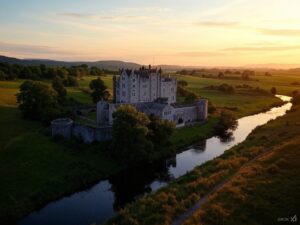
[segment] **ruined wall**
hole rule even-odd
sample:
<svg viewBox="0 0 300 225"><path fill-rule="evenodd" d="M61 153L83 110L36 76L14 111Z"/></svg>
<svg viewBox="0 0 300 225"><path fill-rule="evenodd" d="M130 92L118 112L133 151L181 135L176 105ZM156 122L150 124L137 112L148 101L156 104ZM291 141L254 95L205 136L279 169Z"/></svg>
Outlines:
<svg viewBox="0 0 300 225"><path fill-rule="evenodd" d="M112 127L110 126L96 127L92 127L80 124L75 123L70 119L67 118L63 119L59 119L52 121L51 125L52 131L52 136L56 136L58 135L62 136L67 139L70 139L71 137L75 137L81 140L85 143L91 143L97 141L99 142L104 141L111 140L112 138Z"/></svg>

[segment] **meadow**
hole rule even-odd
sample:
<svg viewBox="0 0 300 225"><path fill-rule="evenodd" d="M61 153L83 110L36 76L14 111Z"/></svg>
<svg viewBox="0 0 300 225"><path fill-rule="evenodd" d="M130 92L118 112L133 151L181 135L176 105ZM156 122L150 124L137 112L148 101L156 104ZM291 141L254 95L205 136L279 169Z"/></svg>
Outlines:
<svg viewBox="0 0 300 225"><path fill-rule="evenodd" d="M269 92L272 87L276 87L278 95L279 94L291 96L293 91L300 91L300 85L296 85L292 83L300 82L300 76L299 72L295 73L290 72L286 72L283 74L274 74L271 76L265 76L262 74L251 76L251 80L241 80L239 75L229 75L234 79L217 79L215 74L215 78L208 78L204 77L200 74L191 76L192 75L178 75L172 74L179 80L185 80L188 84L187 89L195 93L201 97L206 98L210 101L217 107L223 110L227 110L231 108L235 108L235 110L229 110L238 117L241 117L259 112L277 104L280 104L280 101L272 96L262 95L258 93L252 93L245 90L236 88L238 85L247 85L254 88L258 87ZM235 87L236 93L226 93L215 90L210 90L205 87L212 86L210 85L218 86L224 83Z"/></svg>
<svg viewBox="0 0 300 225"><path fill-rule="evenodd" d="M106 143L98 145L84 145L75 141L67 142L60 140L55 140L48 135L46 135L49 131L41 123L22 119L21 114L17 107L16 98L15 94L18 92L18 88L22 80L9 82L3 81L0 82L0 158L0 220L2 224L14 223L19 218L43 205L48 202L66 194L71 193L94 183L120 170L123 167L110 159L105 150L108 147Z"/></svg>
<svg viewBox="0 0 300 225"><path fill-rule="evenodd" d="M16 220L30 212L53 200L72 192L77 191L124 168L124 166L118 164L108 156L106 151L108 144L104 143L99 145L83 145L74 140L70 142L59 140L55 140L49 136L49 130L38 122L23 120L18 109L15 96L23 79L13 81L0 81L0 120L1 124L0 131L0 222L8 223ZM233 112L238 117L251 114L269 108L273 103L278 103L278 99L273 97L242 94L225 94L217 91L205 90L201 87L225 81L198 77L186 76L179 78L187 80L189 84L187 88L211 100L214 105L221 109L228 107L237 106L239 110ZM171 139L172 146L179 149L213 135L213 128L218 120L215 116L210 116L206 124L176 130ZM93 105L87 89L89 82L96 77L86 76L79 81L79 87L67 88L68 96L83 104ZM294 78L287 81L283 78L276 78L278 93L287 94L296 88L288 85ZM112 89L112 76L102 77L108 88ZM95 120L95 113L89 116ZM50 85L50 81L46 80L42 81Z"/></svg>

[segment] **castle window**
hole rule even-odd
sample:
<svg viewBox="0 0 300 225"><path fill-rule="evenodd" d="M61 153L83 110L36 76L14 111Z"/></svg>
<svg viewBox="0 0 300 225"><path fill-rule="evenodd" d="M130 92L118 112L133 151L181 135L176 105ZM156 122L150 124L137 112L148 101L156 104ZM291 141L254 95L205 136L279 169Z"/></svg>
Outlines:
<svg viewBox="0 0 300 225"><path fill-rule="evenodd" d="M133 79L133 82L135 82L135 79Z"/></svg>
<svg viewBox="0 0 300 225"><path fill-rule="evenodd" d="M122 84L122 88L125 88L125 84Z"/></svg>
<svg viewBox="0 0 300 225"><path fill-rule="evenodd" d="M135 88L135 85L134 85L131 87Z"/></svg>
<svg viewBox="0 0 300 225"><path fill-rule="evenodd" d="M123 91L122 94L122 96L126 96L126 92Z"/></svg>
<svg viewBox="0 0 300 225"><path fill-rule="evenodd" d="M133 91L132 96L135 96L135 93Z"/></svg>

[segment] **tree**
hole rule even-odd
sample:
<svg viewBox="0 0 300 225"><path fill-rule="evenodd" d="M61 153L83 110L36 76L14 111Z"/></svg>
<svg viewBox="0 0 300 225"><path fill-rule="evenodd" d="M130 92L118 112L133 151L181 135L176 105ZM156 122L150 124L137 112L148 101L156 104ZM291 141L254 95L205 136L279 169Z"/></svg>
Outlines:
<svg viewBox="0 0 300 225"><path fill-rule="evenodd" d="M224 78L224 73L223 72L219 72L218 75L218 77L219 79Z"/></svg>
<svg viewBox="0 0 300 225"><path fill-rule="evenodd" d="M233 114L223 111L221 113L219 122L216 124L215 129L216 133L220 134L224 133L229 129L235 129L237 127L238 123L236 119Z"/></svg>
<svg viewBox="0 0 300 225"><path fill-rule="evenodd" d="M276 95L277 91L278 90L274 87L272 87L270 91L273 95Z"/></svg>
<svg viewBox="0 0 300 225"><path fill-rule="evenodd" d="M300 94L296 94L296 96L295 94L292 100L292 103L295 105L300 105Z"/></svg>
<svg viewBox="0 0 300 225"><path fill-rule="evenodd" d="M79 85L77 79L75 77L71 76L67 76L66 79L65 78L63 82L64 86L69 87L77 87Z"/></svg>
<svg viewBox="0 0 300 225"><path fill-rule="evenodd" d="M184 80L180 80L177 82L178 86L179 86L183 87L188 86L188 82Z"/></svg>
<svg viewBox="0 0 300 225"><path fill-rule="evenodd" d="M20 93L17 94L17 101L19 104L19 108L21 111L23 116L28 119L38 120L48 122L57 117L62 113L62 111L58 104L57 94L50 86L43 84L39 82L31 81L25 81L20 87Z"/></svg>
<svg viewBox="0 0 300 225"><path fill-rule="evenodd" d="M0 70L0 80L5 80L6 78L6 76L4 72Z"/></svg>
<svg viewBox="0 0 300 225"><path fill-rule="evenodd" d="M106 86L103 81L102 79L98 78L93 80L92 80L89 85L90 89L92 90L91 95L92 98L94 103L96 103L101 100L107 100L109 97L109 93Z"/></svg>
<svg viewBox="0 0 300 225"><path fill-rule="evenodd" d="M91 67L90 69L90 73L89 71L90 75L96 76L100 76L103 75L103 71L100 69L96 67Z"/></svg>
<svg viewBox="0 0 300 225"><path fill-rule="evenodd" d="M65 97L66 99L67 92L63 84L63 82L61 78L57 77L53 80L52 84L52 88L57 92L58 98L59 103L64 103L65 101Z"/></svg>
<svg viewBox="0 0 300 225"><path fill-rule="evenodd" d="M198 98L196 94L192 92L189 92L185 97L185 102L188 103L192 103Z"/></svg>
<svg viewBox="0 0 300 225"><path fill-rule="evenodd" d="M164 146L169 142L169 139L173 133L175 129L175 124L172 122L167 120L163 120L159 117L155 116L150 116L149 119L150 119L150 123L148 125L149 132L148 134L148 138L154 145L157 148Z"/></svg>
<svg viewBox="0 0 300 225"><path fill-rule="evenodd" d="M148 126L150 122L149 118L143 113L136 110L136 108L130 105L122 105L113 113L112 144L112 154L115 158L125 162L130 163L146 160L153 148L152 144L147 138L149 131Z"/></svg>

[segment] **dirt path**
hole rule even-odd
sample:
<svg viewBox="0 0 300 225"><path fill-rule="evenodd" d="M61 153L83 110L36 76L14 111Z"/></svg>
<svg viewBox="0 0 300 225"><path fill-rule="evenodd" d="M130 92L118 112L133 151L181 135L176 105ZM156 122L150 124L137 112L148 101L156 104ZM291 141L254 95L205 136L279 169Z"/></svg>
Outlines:
<svg viewBox="0 0 300 225"><path fill-rule="evenodd" d="M220 189L234 177L239 173L241 169L247 166L255 161L268 153L274 149L268 149L249 161L244 164L232 175L212 188L212 190L204 196L195 204L184 213L174 220L171 225L178 225L182 224L185 220L189 218L199 209L200 209L203 204L207 202L208 197L212 194L216 192Z"/></svg>

